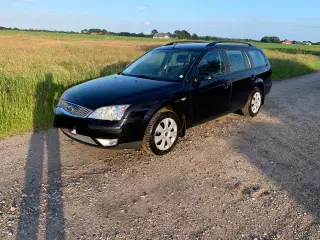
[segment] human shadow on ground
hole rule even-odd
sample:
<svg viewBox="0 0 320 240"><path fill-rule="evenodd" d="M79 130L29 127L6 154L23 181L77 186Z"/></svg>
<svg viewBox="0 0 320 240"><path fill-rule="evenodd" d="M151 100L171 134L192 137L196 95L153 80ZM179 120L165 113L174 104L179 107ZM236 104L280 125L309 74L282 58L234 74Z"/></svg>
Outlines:
<svg viewBox="0 0 320 240"><path fill-rule="evenodd" d="M43 126L44 118L51 118L54 104L56 90L64 87L54 82L51 73L45 75L45 80L39 83L36 89L36 100L33 115L33 131L30 142L25 169L25 181L20 209L18 228L16 239L25 239L27 240L38 239L40 219L41 220L41 213L45 213L45 233L46 239L64 239L64 228L65 224L63 208L63 203L61 187L61 162L60 153L59 134L58 130L53 130L45 132L38 132ZM47 161L47 183L43 185L44 175L45 158ZM41 206L41 199L45 197L46 206Z"/></svg>
<svg viewBox="0 0 320 240"><path fill-rule="evenodd" d="M66 87L60 84L55 83L51 73L47 73L44 80L37 85L35 93L35 104L33 112L33 132L30 141L25 170L25 181L20 209L19 220L16 239L25 239L27 240L38 239L39 233L39 227L42 213L46 216L45 223L45 239L65 239L64 231L65 223L63 208L62 190L60 142L58 129L54 129L47 131L40 131L51 127L54 115L53 110L57 104L57 100L64 90L84 82L100 77L113 74L122 71L129 62L118 62L118 63L106 66L100 72L99 76L91 79L86 79ZM47 183L43 183L45 176L43 176L44 172L45 161L47 161ZM41 200L45 196L47 206L42 206Z"/></svg>

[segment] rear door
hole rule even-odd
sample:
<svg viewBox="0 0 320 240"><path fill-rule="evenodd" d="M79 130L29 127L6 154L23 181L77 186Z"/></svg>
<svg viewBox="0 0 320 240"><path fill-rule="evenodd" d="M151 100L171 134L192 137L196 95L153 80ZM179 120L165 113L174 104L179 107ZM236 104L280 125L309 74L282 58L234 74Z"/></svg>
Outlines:
<svg viewBox="0 0 320 240"><path fill-rule="evenodd" d="M265 87L265 94L270 91L271 85L272 85L271 80L271 75L272 73L269 61L268 60L260 49L248 49L246 51L252 65L252 74L255 79L259 78L263 80Z"/></svg>
<svg viewBox="0 0 320 240"><path fill-rule="evenodd" d="M225 50L229 65L229 70L230 76L232 80L232 92L231 109L236 110L241 109L246 103L250 94L252 86L252 73L251 68L248 57L245 52L241 49L227 49Z"/></svg>

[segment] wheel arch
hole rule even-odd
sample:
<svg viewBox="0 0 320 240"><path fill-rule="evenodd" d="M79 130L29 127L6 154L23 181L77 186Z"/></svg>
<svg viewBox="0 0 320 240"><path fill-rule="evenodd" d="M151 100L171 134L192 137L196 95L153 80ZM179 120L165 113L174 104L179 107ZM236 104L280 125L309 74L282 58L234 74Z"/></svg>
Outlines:
<svg viewBox="0 0 320 240"><path fill-rule="evenodd" d="M148 124L154 115L160 111L171 111L175 113L178 117L180 121L180 127L179 136L181 137L185 136L186 128L186 103L183 102L185 101L175 101L165 100L167 101L162 101L158 103L152 108L148 111L144 118L144 128L146 128Z"/></svg>

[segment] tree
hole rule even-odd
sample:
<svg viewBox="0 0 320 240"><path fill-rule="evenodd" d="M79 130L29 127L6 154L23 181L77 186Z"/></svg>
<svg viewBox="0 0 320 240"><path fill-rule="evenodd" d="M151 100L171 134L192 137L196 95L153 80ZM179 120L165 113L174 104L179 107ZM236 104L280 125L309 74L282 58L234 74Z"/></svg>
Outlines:
<svg viewBox="0 0 320 240"><path fill-rule="evenodd" d="M101 32L101 29L90 29L86 32L89 34L93 33L97 33L97 34Z"/></svg>
<svg viewBox="0 0 320 240"><path fill-rule="evenodd" d="M279 37L275 36L271 37L270 38L271 42L274 43L281 43L281 41Z"/></svg>
<svg viewBox="0 0 320 240"><path fill-rule="evenodd" d="M102 29L100 33L104 35L105 35L109 32L105 29Z"/></svg>
<svg viewBox="0 0 320 240"><path fill-rule="evenodd" d="M279 37L273 36L266 36L262 38L261 41L261 42L270 43L281 43L281 41Z"/></svg>
<svg viewBox="0 0 320 240"><path fill-rule="evenodd" d="M153 30L152 30L151 34L154 35L158 33L159 32L155 29Z"/></svg>
<svg viewBox="0 0 320 240"><path fill-rule="evenodd" d="M185 30L176 30L175 29L174 34L178 39L189 39L191 38L191 34Z"/></svg>
<svg viewBox="0 0 320 240"><path fill-rule="evenodd" d="M266 43L270 43L271 42L270 37L269 37L266 36L262 38L261 41L262 42Z"/></svg>
<svg viewBox="0 0 320 240"><path fill-rule="evenodd" d="M198 35L194 33L192 36L192 39L198 39L199 38Z"/></svg>
<svg viewBox="0 0 320 240"><path fill-rule="evenodd" d="M180 38L181 34L181 31L180 30L176 30L175 29L174 34L176 38Z"/></svg>

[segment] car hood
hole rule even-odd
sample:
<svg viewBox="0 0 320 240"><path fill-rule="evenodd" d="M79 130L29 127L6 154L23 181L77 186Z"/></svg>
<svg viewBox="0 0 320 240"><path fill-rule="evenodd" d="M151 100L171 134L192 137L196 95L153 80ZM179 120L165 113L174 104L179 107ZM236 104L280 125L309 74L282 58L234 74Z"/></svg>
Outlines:
<svg viewBox="0 0 320 240"><path fill-rule="evenodd" d="M116 104L132 104L132 102L125 102L126 100L133 101L133 96L142 94L147 93L158 90L162 88L166 89L170 86L179 84L177 82L161 81L139 78L121 75L112 75L110 76L104 77L89 81L71 88L63 94L62 99L69 102L94 110L101 107ZM121 101L123 98L123 102Z"/></svg>

